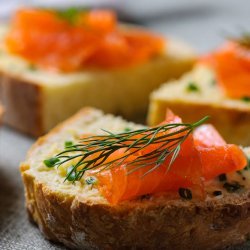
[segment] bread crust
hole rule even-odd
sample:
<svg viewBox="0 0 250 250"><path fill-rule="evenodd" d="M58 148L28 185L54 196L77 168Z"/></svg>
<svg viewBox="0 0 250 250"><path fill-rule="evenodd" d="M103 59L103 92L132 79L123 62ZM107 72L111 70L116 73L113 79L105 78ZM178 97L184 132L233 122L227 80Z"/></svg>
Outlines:
<svg viewBox="0 0 250 250"><path fill-rule="evenodd" d="M159 197L155 199L145 199L123 202L116 206L112 206L107 203L97 203L89 201L81 194L69 195L60 190L52 189L42 182L28 170L32 167L27 163L23 163L20 167L25 188L26 205L30 218L35 221L46 238L53 241L62 243L71 248L78 249L174 249L223 249L229 246L241 244L246 241L250 233L250 191L239 194L230 194L220 199L215 198L204 201L187 201L179 199L175 200ZM77 115L55 128L47 135L39 139L28 153L28 158L32 158L34 152L56 134L82 117L90 117L93 110L88 108L80 111Z"/></svg>
<svg viewBox="0 0 250 250"><path fill-rule="evenodd" d="M6 114L3 122L14 128L35 137L40 136L44 134L58 123L67 118L83 106L90 105L102 109L106 112L121 115L128 119L132 119L136 121L144 120L147 111L149 94L162 83L173 78L178 77L192 68L195 59L194 53L184 44L170 38L167 42L169 48L162 55L140 65L133 67L110 71L97 70L82 72L77 72L78 76L63 83L64 77L60 74L53 74L49 72L38 69L32 72L32 77L29 76L30 72L29 66L26 61L19 58L17 63L12 57L17 66L24 63L26 66L16 73L7 67L0 66L0 99L6 107ZM65 103L66 100L68 103L63 112L61 108ZM65 94L65 92L73 95L79 101L75 102L70 94ZM43 74L50 78L49 85ZM40 78L36 78L36 74L43 76L42 81ZM73 74L65 75L65 80L69 76L75 75ZM72 84L74 91L69 91ZM9 53L5 52L8 60ZM136 83L140 88L135 88ZM46 84L40 83L44 80ZM69 86L67 90L64 89Z"/></svg>
<svg viewBox="0 0 250 250"><path fill-rule="evenodd" d="M3 107L2 107L0 103L0 125L2 123L2 119L4 111Z"/></svg>
<svg viewBox="0 0 250 250"><path fill-rule="evenodd" d="M228 246L235 245L245 242L250 231L250 211L249 193L237 199L224 199L220 201L206 202L166 201L159 203L153 203L130 206L131 205L126 203L113 207L108 205L96 204L89 204L81 201L79 197L65 197L48 189L47 187L28 176L23 176L26 187L32 194L28 195L27 206L29 214L37 224L47 239L62 243L71 248L84 249L198 249L222 249Z"/></svg>
<svg viewBox="0 0 250 250"><path fill-rule="evenodd" d="M33 136L38 136L43 134L44 130L42 122L42 88L38 84L17 78L4 72L0 72L0 99L3 104L5 108L5 114L3 120L3 122L23 132Z"/></svg>
<svg viewBox="0 0 250 250"><path fill-rule="evenodd" d="M222 106L218 106L206 104L177 101L167 100L152 100L150 106L148 116L148 124L152 126L160 123L165 117L166 113L166 109L169 108L175 113L182 117L183 121L191 123L199 120L206 115L210 115L209 123L212 123L225 139L229 143L233 143L238 145L249 146L250 144L250 135L249 131L250 125L250 109L245 109Z"/></svg>

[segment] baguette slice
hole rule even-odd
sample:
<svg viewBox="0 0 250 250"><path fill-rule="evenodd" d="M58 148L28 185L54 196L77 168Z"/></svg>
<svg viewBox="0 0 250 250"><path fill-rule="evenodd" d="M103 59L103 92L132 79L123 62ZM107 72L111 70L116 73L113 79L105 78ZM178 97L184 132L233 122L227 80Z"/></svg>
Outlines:
<svg viewBox="0 0 250 250"><path fill-rule="evenodd" d="M232 99L226 96L215 82L215 74L213 70L207 66L203 65L198 65L190 72L183 76L180 80L171 82L163 85L152 93L150 99L150 104L148 116L148 124L153 125L157 124L164 119L167 106L169 108L182 117L185 122L189 122L197 120L206 115L211 115L209 122L213 123L218 130L226 140L228 142L246 146L250 145L250 135L249 131L250 125L250 102L239 99ZM192 90L192 86L197 88Z"/></svg>
<svg viewBox="0 0 250 250"><path fill-rule="evenodd" d="M3 106L2 107L0 102L0 125L2 123L2 119L4 111Z"/></svg>
<svg viewBox="0 0 250 250"><path fill-rule="evenodd" d="M3 41L0 47L0 99L6 107L6 113L4 122L21 131L34 136L38 136L43 134L60 122L66 119L82 107L88 105L96 107L108 112L122 115L127 118L132 119L137 119L145 114L148 104L148 100L150 92L168 79L176 78L185 72L191 69L194 61L194 53L189 47L181 42L168 38L165 52L160 56L158 56L145 63L139 65L118 70L91 70L67 74L52 72L35 68L26 61L19 57L9 54L4 48ZM0 36L2 41L7 31L7 28L2 27L0 30Z"/></svg>
<svg viewBox="0 0 250 250"><path fill-rule="evenodd" d="M125 128L136 129L142 127L110 115L105 115L100 111L90 108L85 108L70 119L55 128L47 135L39 139L31 149L25 162L21 164L21 170L23 181L25 186L26 206L31 219L35 221L47 239L62 243L71 248L84 249L221 249L227 246L243 243L250 233L250 174L246 169L242 175L236 173L227 176L228 180L236 180L244 183L245 188L236 193L228 193L219 181L210 182L206 188L207 196L205 201L194 200L189 201L166 195L154 195L141 197L140 199L123 202L115 206L110 205L94 186L90 187L82 181L77 181L75 184L64 182L65 176L62 169L46 168L42 161L63 149L65 141L72 140L81 135L92 133L100 134L104 132L99 128L121 133ZM222 195L216 197L212 194L214 190L222 190ZM248 155L250 150L246 149ZM246 178L243 182L242 177Z"/></svg>

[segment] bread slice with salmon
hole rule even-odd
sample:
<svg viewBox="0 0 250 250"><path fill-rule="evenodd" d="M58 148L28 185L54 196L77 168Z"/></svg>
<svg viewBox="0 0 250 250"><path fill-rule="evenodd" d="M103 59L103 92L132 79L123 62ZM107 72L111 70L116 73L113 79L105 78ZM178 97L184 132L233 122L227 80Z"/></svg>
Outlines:
<svg viewBox="0 0 250 250"><path fill-rule="evenodd" d="M189 122L198 119L201 115L206 114L211 116L211 123L213 123L223 136L229 142L247 146L250 145L250 135L249 131L250 123L250 73L249 46L246 45L247 40L243 38L229 41L219 49L206 56L202 57L200 61L196 63L194 69L185 75L179 80L175 81L171 81L163 85L152 93L150 97L150 103L148 115L148 124L153 125L157 124L164 118L166 108L170 108L175 112L181 115L185 121Z"/></svg>
<svg viewBox="0 0 250 250"><path fill-rule="evenodd" d="M3 107L2 107L0 103L0 125L2 123L2 119L4 111Z"/></svg>
<svg viewBox="0 0 250 250"><path fill-rule="evenodd" d="M150 128L132 123L111 115L104 115L101 111L91 108L84 108L74 116L54 129L36 142L29 152L26 160L21 165L21 172L25 188L26 206L31 219L35 221L46 238L56 242L60 242L71 248L84 249L222 249L232 245L243 244L248 238L250 231L250 201L249 196L250 178L246 156L250 155L249 149L227 144L212 125L200 125L205 119L192 124L182 123L181 119L169 111L164 122L158 126Z"/></svg>
<svg viewBox="0 0 250 250"><path fill-rule="evenodd" d="M1 74L0 87L0 99L6 107L5 123L21 131L34 136L42 135L58 123L69 117L83 106L90 105L114 114L119 114L129 119L139 120L146 112L150 92L168 79L176 78L185 72L191 69L195 58L193 50L185 44L177 40L170 38L165 39L142 28L126 25L118 25L114 13L106 10L95 10L82 13L72 9L63 12L29 9L18 10L10 25L2 25L0 32L1 42L0 70Z"/></svg>

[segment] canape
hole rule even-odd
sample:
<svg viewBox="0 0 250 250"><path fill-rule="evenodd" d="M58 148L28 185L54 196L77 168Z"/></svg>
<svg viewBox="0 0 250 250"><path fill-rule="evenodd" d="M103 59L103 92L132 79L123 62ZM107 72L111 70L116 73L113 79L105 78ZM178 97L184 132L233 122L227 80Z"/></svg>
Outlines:
<svg viewBox="0 0 250 250"><path fill-rule="evenodd" d="M207 118L205 117L191 124L183 123L181 118L169 111L162 123L154 127L147 127L124 121L123 119L109 115L105 115L100 111L86 107L70 119L55 128L47 135L38 140L29 153L25 162L21 164L21 172L25 187L26 205L30 218L36 222L46 238L62 243L71 248L87 249L220 249L245 242L250 232L250 202L249 195L250 179L248 164L249 149L243 149L236 145L227 143L212 125L204 124Z"/></svg>
<svg viewBox="0 0 250 250"><path fill-rule="evenodd" d="M6 110L4 121L16 129L35 136L42 135L58 123L74 113L83 106L90 105L115 114L119 114L131 119L140 119L146 112L150 92L168 79L176 78L186 71L191 69L195 58L192 48L174 39L169 38L165 39L158 35L139 27L119 24L114 13L108 10L94 10L81 12L73 9L62 11L56 11L40 9L20 9L14 16L10 24L1 27L1 41L0 70L1 74L0 87L0 98L5 106Z"/></svg>
<svg viewBox="0 0 250 250"><path fill-rule="evenodd" d="M149 111L148 116L148 124L154 125L160 122L165 117L165 111L167 107L180 114L184 121L189 122L196 119L202 115L206 114L211 116L211 123L214 124L219 131L228 142L244 145L246 146L250 145L250 135L249 131L250 123L250 51L249 49L250 39L246 37L236 39L232 39L216 51L201 58L197 63L193 70L185 75L179 80L164 84L158 89L151 94Z"/></svg>

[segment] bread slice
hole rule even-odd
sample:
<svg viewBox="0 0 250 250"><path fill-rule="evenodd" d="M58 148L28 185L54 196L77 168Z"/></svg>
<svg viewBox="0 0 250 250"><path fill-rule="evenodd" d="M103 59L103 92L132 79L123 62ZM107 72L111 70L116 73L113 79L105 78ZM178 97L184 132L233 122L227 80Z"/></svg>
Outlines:
<svg viewBox="0 0 250 250"><path fill-rule="evenodd" d="M2 123L2 119L4 111L3 107L2 107L0 103L0 125Z"/></svg>
<svg viewBox="0 0 250 250"><path fill-rule="evenodd" d="M169 108L182 117L185 122L189 122L197 120L206 115L211 115L209 122L213 123L226 140L228 142L246 146L250 145L250 135L249 131L250 125L250 102L243 100L232 99L224 95L219 86L215 84L215 74L213 70L207 66L203 65L197 65L191 72L186 74L179 80L164 84L158 89L151 94L149 111L148 116L148 124L153 125L157 124L164 119L167 106Z"/></svg>
<svg viewBox="0 0 250 250"><path fill-rule="evenodd" d="M83 106L90 105L111 113L118 114L130 119L136 119L145 115L148 104L148 99L150 92L168 79L175 78L179 76L190 69L193 64L194 58L194 53L188 46L174 39L168 39L165 52L160 56L154 58L147 62L137 66L116 70L91 70L67 74L52 72L36 68L21 58L10 54L4 50L3 39L8 29L3 27L0 30L0 36L2 40L0 47L0 99L6 107L5 123L21 131L34 136L42 135L57 124L70 116Z"/></svg>
<svg viewBox="0 0 250 250"><path fill-rule="evenodd" d="M35 221L47 239L62 243L71 248L86 249L221 249L227 246L245 242L250 232L250 173L246 170L240 174L236 173L227 176L228 181L233 180L243 182L245 187L236 193L228 193L216 179L206 185L207 197L205 201L193 200L189 201L167 195L158 195L144 196L136 200L126 201L114 206L110 205L94 186L91 187L78 180L75 184L64 182L64 177L61 169L48 168L42 163L44 159L50 157L63 149L65 141L72 140L83 134L94 133L99 134L103 133L102 128L115 132L121 132L127 128L134 129L142 127L110 115L105 115L100 111L90 108L85 108L70 119L55 128L47 135L39 139L31 149L25 162L21 164L21 170L23 181L25 186L26 206L31 219ZM222 195L216 196L212 195L214 190L222 190ZM250 156L250 150L246 148L246 153Z"/></svg>

